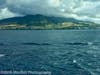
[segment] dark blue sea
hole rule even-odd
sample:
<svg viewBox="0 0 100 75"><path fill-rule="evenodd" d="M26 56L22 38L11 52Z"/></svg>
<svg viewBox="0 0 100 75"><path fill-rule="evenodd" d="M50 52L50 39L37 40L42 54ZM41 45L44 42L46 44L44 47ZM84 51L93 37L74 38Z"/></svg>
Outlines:
<svg viewBox="0 0 100 75"><path fill-rule="evenodd" d="M51 72L51 75L100 75L100 30L0 30L0 72L5 71L34 71L43 72L43 71L47 72ZM23 74L26 75L50 75L48 74ZM4 75L5 74L0 74L0 75ZM16 75L20 75L22 74L18 74ZM11 74L14 75L16 74ZM5 75L7 75L6 73Z"/></svg>

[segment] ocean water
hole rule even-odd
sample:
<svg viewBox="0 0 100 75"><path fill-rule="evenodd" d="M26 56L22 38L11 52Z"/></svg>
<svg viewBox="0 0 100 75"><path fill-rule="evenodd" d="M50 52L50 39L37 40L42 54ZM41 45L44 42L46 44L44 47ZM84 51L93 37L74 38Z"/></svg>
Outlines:
<svg viewBox="0 0 100 75"><path fill-rule="evenodd" d="M0 71L42 71L47 71L51 72L51 75L100 75L100 30L0 30ZM46 74L40 74L43 75L48 75ZM34 74L37 75L41 75L39 74ZM17 74L20 75L22 74ZM26 75L28 75L27 73Z"/></svg>

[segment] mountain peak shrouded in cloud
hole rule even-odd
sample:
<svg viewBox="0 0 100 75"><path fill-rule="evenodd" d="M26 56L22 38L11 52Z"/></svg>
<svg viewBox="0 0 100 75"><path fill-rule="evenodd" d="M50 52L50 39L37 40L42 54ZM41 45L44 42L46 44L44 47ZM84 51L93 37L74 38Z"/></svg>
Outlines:
<svg viewBox="0 0 100 75"><path fill-rule="evenodd" d="M8 18L17 16L28 15L40 14L50 16L54 16L69 17L81 20L91 21L93 22L100 23L100 0L0 0L0 19Z"/></svg>

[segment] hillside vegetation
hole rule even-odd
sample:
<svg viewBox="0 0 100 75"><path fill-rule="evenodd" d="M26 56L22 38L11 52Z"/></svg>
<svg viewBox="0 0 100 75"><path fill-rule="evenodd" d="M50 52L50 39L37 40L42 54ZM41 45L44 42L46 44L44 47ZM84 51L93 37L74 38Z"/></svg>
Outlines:
<svg viewBox="0 0 100 75"><path fill-rule="evenodd" d="M0 29L34 29L38 30L39 29L87 29L96 28L100 28L99 25L100 27L100 25L92 22L84 21L80 21L72 18L68 18L56 17L52 17L40 15L29 15L27 16L21 17L7 18L9 19L0 20Z"/></svg>

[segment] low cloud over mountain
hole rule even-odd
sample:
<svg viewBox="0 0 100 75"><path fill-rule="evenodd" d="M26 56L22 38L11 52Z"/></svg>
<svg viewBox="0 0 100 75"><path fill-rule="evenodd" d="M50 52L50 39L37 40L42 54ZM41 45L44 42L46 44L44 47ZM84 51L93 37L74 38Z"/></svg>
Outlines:
<svg viewBox="0 0 100 75"><path fill-rule="evenodd" d="M91 21L93 22L100 23L100 0L0 0L0 19L2 19L12 17L18 16L29 15L39 14L53 16L69 17L70 17L81 20Z"/></svg>

